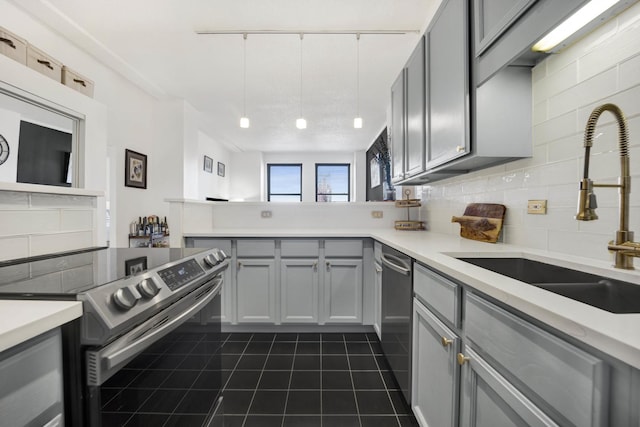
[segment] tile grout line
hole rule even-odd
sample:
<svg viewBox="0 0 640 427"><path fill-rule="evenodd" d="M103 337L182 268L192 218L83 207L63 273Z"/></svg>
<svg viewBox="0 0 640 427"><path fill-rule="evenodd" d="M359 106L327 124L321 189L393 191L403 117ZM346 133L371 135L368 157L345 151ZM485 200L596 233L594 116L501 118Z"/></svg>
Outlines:
<svg viewBox="0 0 640 427"><path fill-rule="evenodd" d="M356 410L359 426L362 427L361 415L359 409L358 401L356 392L355 388L355 384L353 380L353 375L350 362L349 355L346 338L343 333L343 342L345 350L345 355L347 360L347 364L351 381L352 387L356 408Z"/></svg>
<svg viewBox="0 0 640 427"><path fill-rule="evenodd" d="M401 426L400 420L394 403L390 395L389 389L382 373L379 365L378 360L375 356L376 353L373 351L373 347L371 346L371 342L367 336L369 346L371 351L374 356L374 360L378 368L378 372L383 384L392 408L394 412L398 426L402 427Z"/></svg>
<svg viewBox="0 0 640 427"><path fill-rule="evenodd" d="M267 363L276 338L276 334L274 334L271 344L259 376L258 381L253 392L252 397L247 408L244 419L243 420L242 427L244 427L246 423L251 407L255 398L256 393ZM245 348L246 349L253 338L253 334L252 334ZM235 368L234 371L235 373Z"/></svg>
<svg viewBox="0 0 640 427"><path fill-rule="evenodd" d="M294 349L293 356L289 373L289 381L286 394L285 401L285 405L283 411L283 415L281 425L281 427L284 427L287 408L288 403L288 399L291 387L292 379L294 370L294 366L297 349L299 340L299 333L296 336L296 341Z"/></svg>

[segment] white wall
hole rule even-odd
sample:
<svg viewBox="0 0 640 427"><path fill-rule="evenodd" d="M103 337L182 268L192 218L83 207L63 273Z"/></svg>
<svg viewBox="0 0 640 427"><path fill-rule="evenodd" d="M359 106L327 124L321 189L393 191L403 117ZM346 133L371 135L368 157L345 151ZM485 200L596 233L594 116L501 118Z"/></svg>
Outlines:
<svg viewBox="0 0 640 427"><path fill-rule="evenodd" d="M231 161L233 168L230 174L231 184L231 200L236 201L260 201L264 199L264 194L265 172L262 152L233 152L231 155Z"/></svg>
<svg viewBox="0 0 640 427"><path fill-rule="evenodd" d="M461 214L469 202L492 202L505 204L508 210L502 239L509 243L599 259L610 259L607 244L618 228L617 190L598 187L599 221L581 222L575 220L579 180L582 176L584 151L582 143L584 127L592 108L606 102L616 103L626 113L629 129L632 184L630 229L640 233L640 191L635 190L640 181L640 102L640 5L637 4L569 48L548 58L533 69L533 157L421 187L425 213L431 230L454 234L459 234L459 225L450 223L451 216ZM606 112L600 118L592 151L590 175L594 182L615 183L620 170L617 146L617 130L613 116ZM548 215L527 215L526 210L527 199L548 199Z"/></svg>
<svg viewBox="0 0 640 427"><path fill-rule="evenodd" d="M198 172L198 188L199 200L204 200L208 197L227 199L231 196L230 189L231 175L233 171L231 160L231 154L227 149L203 132L198 132L198 164L196 169ZM204 156L212 158L213 162L212 173L204 171ZM217 172L219 161L225 165L225 176L219 176Z"/></svg>

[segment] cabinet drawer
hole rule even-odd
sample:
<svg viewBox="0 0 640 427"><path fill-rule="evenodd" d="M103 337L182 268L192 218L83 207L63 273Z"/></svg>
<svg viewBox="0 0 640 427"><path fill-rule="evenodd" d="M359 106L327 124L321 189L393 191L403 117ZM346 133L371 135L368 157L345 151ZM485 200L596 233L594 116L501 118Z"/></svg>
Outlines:
<svg viewBox="0 0 640 427"><path fill-rule="evenodd" d="M362 240L325 240L325 257L362 257L363 253L363 244Z"/></svg>
<svg viewBox="0 0 640 427"><path fill-rule="evenodd" d="M201 238L193 238L193 247L198 248L217 248L223 250L227 255L231 256L231 240L223 239Z"/></svg>
<svg viewBox="0 0 640 427"><path fill-rule="evenodd" d="M459 305L460 286L419 264L414 263L414 293L419 299L456 327L458 327L460 318L459 311L460 303Z"/></svg>
<svg viewBox="0 0 640 427"><path fill-rule="evenodd" d="M319 240L306 240L281 240L281 257L319 257Z"/></svg>
<svg viewBox="0 0 640 427"><path fill-rule="evenodd" d="M62 64L34 46L28 44L27 49L27 66L52 79L58 82L62 82Z"/></svg>
<svg viewBox="0 0 640 427"><path fill-rule="evenodd" d="M466 294L465 319L466 334L476 347L503 368L504 375L516 378L525 390L524 394L537 396L564 418L562 425L589 426L593 427L606 425L606 395L608 388L608 369L604 362L597 358L473 294Z"/></svg>
<svg viewBox="0 0 640 427"><path fill-rule="evenodd" d="M237 240L237 257L275 257L275 240L255 240L249 239L247 240Z"/></svg>
<svg viewBox="0 0 640 427"><path fill-rule="evenodd" d="M94 83L90 80L65 66L63 66L62 71L62 83L67 86L89 97L93 97L94 87Z"/></svg>
<svg viewBox="0 0 640 427"><path fill-rule="evenodd" d="M23 39L13 34L0 26L0 54L7 56L19 62L24 65L26 65L27 59L27 42Z"/></svg>

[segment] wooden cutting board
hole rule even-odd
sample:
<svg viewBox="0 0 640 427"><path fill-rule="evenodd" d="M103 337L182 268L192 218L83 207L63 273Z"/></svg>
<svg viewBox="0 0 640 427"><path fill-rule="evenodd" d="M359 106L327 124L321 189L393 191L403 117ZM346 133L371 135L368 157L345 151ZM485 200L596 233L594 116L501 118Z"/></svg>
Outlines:
<svg viewBox="0 0 640 427"><path fill-rule="evenodd" d="M504 205L499 204L477 203L472 203L467 206L463 215L459 217L453 216L451 221L459 223L461 227L460 234L463 238L493 243L497 242L501 231L506 209Z"/></svg>

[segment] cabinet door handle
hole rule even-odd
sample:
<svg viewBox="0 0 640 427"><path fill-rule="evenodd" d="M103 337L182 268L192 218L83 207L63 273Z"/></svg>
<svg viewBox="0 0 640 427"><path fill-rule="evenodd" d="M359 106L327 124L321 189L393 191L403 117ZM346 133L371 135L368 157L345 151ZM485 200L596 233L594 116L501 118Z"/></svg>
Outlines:
<svg viewBox="0 0 640 427"><path fill-rule="evenodd" d="M16 47L13 41L10 39L2 37L0 37L0 42L7 44L10 47L14 49L16 49Z"/></svg>
<svg viewBox="0 0 640 427"><path fill-rule="evenodd" d="M80 79L76 79L74 78L73 80L74 82L79 84L83 86L84 87L86 87L86 85L85 81Z"/></svg>
<svg viewBox="0 0 640 427"><path fill-rule="evenodd" d="M326 261L326 267L327 271L329 271L331 267L331 265L329 261Z"/></svg>
<svg viewBox="0 0 640 427"><path fill-rule="evenodd" d="M318 263L318 261L314 261L312 267L313 265L313 270L316 271L317 271Z"/></svg>
<svg viewBox="0 0 640 427"><path fill-rule="evenodd" d="M466 149L462 146L456 146L456 152L458 152L459 153L464 151Z"/></svg>
<svg viewBox="0 0 640 427"><path fill-rule="evenodd" d="M242 266L242 262L238 261L237 263L237 267L239 270Z"/></svg>
<svg viewBox="0 0 640 427"><path fill-rule="evenodd" d="M443 336L442 338L441 336L441 343L443 347L447 347L451 345L453 342L453 340L451 339L449 339Z"/></svg>
<svg viewBox="0 0 640 427"><path fill-rule="evenodd" d="M50 62L51 61L42 60L38 59L37 62L45 66L51 70L53 70L54 69Z"/></svg>
<svg viewBox="0 0 640 427"><path fill-rule="evenodd" d="M457 356L457 361L460 366L464 365L466 362L470 361L470 358L465 356L461 353L458 353Z"/></svg>

